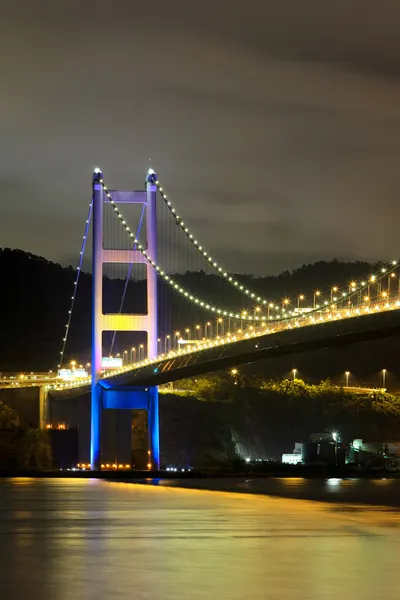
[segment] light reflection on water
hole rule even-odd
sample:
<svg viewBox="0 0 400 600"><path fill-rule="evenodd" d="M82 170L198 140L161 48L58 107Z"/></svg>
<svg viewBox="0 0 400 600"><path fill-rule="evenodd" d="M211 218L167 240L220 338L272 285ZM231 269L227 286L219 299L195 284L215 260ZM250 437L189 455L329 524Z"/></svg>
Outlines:
<svg viewBox="0 0 400 600"><path fill-rule="evenodd" d="M339 598L392 600L399 597L400 513L392 508L353 506L257 495L182 489L163 486L143 486L94 480L15 480L0 480L0 597L9 600L123 599L127 598L167 600L213 599L328 600ZM285 479L278 482L288 489L306 489L309 481ZM338 480L325 486L330 489L356 488L358 483ZM371 484L380 490L383 483Z"/></svg>

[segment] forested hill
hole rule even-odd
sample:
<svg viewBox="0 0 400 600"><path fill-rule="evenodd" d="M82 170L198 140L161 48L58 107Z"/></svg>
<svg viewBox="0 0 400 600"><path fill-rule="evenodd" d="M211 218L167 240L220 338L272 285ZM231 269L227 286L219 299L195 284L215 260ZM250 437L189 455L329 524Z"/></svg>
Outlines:
<svg viewBox="0 0 400 600"><path fill-rule="evenodd" d="M76 274L72 267L64 268L41 257L23 251L0 248L0 272L2 281L0 299L0 371L56 368L68 315ZM345 290L350 280L364 278L379 266L362 262L344 263L335 260L305 265L292 272L284 272L277 276L255 278L250 275L236 275L239 281L273 302L281 301L283 297L296 298L300 292L311 298L315 289L328 290L334 285L342 285ZM208 275L203 272L188 272L176 275L175 279L192 293L220 306L237 310L244 309L253 310L254 305L216 275ZM91 323L91 275L82 272L72 320L66 356L83 360L90 355ZM160 322L161 336L196 322L204 323L211 316L196 308L181 297L177 298L174 291L166 288L160 282ZM104 284L104 312L117 312L125 281L116 279L105 279ZM125 305L128 312L145 312L145 281L129 284ZM115 352L137 341L122 338L116 342Z"/></svg>

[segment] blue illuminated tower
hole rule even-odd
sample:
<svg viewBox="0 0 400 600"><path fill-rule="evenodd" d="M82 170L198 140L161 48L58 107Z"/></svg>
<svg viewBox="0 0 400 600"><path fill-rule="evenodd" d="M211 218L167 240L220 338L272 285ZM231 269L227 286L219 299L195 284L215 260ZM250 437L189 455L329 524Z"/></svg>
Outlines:
<svg viewBox="0 0 400 600"><path fill-rule="evenodd" d="M153 468L159 469L159 436L158 387L138 390L111 385L110 380L101 380L102 338L103 331L146 331L148 339L148 358L155 358L157 354L158 325L157 320L157 273L140 252L134 249L128 250L111 250L103 248L103 216L104 202L108 201L103 185L103 173L96 168L93 175L93 241L92 264L92 378L91 401L91 434L90 463L93 470L101 469L101 416L103 408L124 409L148 408L149 449L149 461ZM103 263L145 263L147 270L147 314L103 314L102 282L103 274ZM157 243L156 210L157 187L154 183L155 175L151 170L146 178L146 191L139 192L118 190L111 192L114 203L140 203L146 205L146 218L147 250L154 263L157 259Z"/></svg>

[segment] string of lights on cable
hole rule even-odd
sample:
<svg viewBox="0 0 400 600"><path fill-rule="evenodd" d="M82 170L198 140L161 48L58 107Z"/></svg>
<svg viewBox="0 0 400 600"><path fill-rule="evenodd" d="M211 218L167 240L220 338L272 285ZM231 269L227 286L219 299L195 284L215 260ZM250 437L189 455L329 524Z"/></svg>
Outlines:
<svg viewBox="0 0 400 600"><path fill-rule="evenodd" d="M157 188L162 198L176 222L196 249L217 273L221 277L231 284L234 288L248 297L266 305L270 302L267 299L263 298L258 294L249 289L244 286L231 275L208 253L196 238L179 215L164 191L153 169L149 169L149 175L153 175L153 181Z"/></svg>
<svg viewBox="0 0 400 600"><path fill-rule="evenodd" d="M200 253L214 269L218 275L226 280L238 291L250 298L255 300L260 303L275 309L275 304L262 297L244 286L232 276L206 251L193 234L187 225L179 215L166 194L154 170L150 168L148 172L157 188L163 200L176 222L180 227L190 241ZM348 297L361 291L365 286L367 282L361 282L354 287L350 287L349 293L342 294L342 297ZM396 268L397 261L391 262ZM388 270L383 267L383 274ZM378 276L371 276L374 279ZM316 295L321 295L318 291ZM298 297L303 297L300 293ZM283 309L283 313L288 312ZM335 302L339 299L335 298Z"/></svg>
<svg viewBox="0 0 400 600"><path fill-rule="evenodd" d="M366 312L370 312L370 302L376 311L377 309L376 302L384 303L386 308L390 308L390 301L396 299L396 307L400 306L400 279L398 276L398 289L394 293L390 286L390 282L397 276L394 272L398 267L398 261L394 260L389 268L383 267L378 275L371 275L367 281L360 282L359 287L356 281L352 281L349 285L350 290L359 290L351 294L343 293L339 293L339 286L333 286L330 291L334 295L332 304L328 301L323 302L313 310L308 309L304 312L300 312L292 311L289 318L274 319L274 322L270 324L274 327L285 322L289 328L291 322L297 326L301 325L299 321L312 319L311 323L316 324L313 313L318 313L321 315L335 312L341 316L356 316L360 314L360 307ZM360 296L361 286L365 286L365 289L377 285L375 304L372 295ZM202 329L201 325L192 323L179 328L184 332L195 332ZM388 288L385 290L381 290L383 277L388 277ZM266 323L260 319L259 326L268 328L270 325L269 319ZM218 333L218 324L222 325L225 321L221 318L216 319ZM248 325L248 331L255 333L255 329L252 325ZM211 321L202 325L205 328L212 326ZM352 300L355 295L359 297L354 305ZM169 339L173 337L171 334L164 337ZM243 329L238 329L237 333L243 333ZM322 292L317 292L318 298ZM299 298L304 298L303 294ZM271 331L275 332L276 328ZM232 334L229 332L228 337Z"/></svg>
<svg viewBox="0 0 400 600"><path fill-rule="evenodd" d="M76 270L76 275L75 280L73 286L73 293L71 297L70 306L68 311L68 315L64 336L62 340L62 348L60 352L59 362L58 366L59 370L62 366L65 350L69 332L73 310L80 277L82 266L83 259L88 235L91 218L93 200L90 203L83 236L79 258L78 266Z"/></svg>
<svg viewBox="0 0 400 600"><path fill-rule="evenodd" d="M172 288L197 306L216 314L251 321L262 319L258 317L253 317L243 312L242 313L219 307L214 306L191 293L178 283L163 270L161 266L154 261L132 231L132 229L127 223L121 212L113 200L103 179L98 180L102 185L105 193L119 220L139 252L143 255L146 260L156 271L159 276Z"/></svg>
<svg viewBox="0 0 400 600"><path fill-rule="evenodd" d="M239 319L246 321L271 321L286 320L291 318L296 315L296 311L290 311L286 310L288 302L284 301L282 309L276 304L272 304L272 308L278 314L270 315L268 318L264 315L251 315L245 310L236 311L211 305L210 303L192 294L177 282L164 271L160 265L153 261L144 247L138 240L111 196L103 179L99 179L102 185L105 193L118 218L128 235L149 264L156 270L158 274L167 284L178 292L187 299L199 307L216 315ZM353 296L363 291L368 284L367 282L363 281L357 286L352 288L348 293L343 291L341 298L333 297L331 301L325 301L324 308L328 307ZM311 312L321 310L321 306L317 305ZM384 268L382 276L386 273L390 273L390 269ZM397 261L393 261L392 269L396 269ZM371 276L376 279L379 276Z"/></svg>

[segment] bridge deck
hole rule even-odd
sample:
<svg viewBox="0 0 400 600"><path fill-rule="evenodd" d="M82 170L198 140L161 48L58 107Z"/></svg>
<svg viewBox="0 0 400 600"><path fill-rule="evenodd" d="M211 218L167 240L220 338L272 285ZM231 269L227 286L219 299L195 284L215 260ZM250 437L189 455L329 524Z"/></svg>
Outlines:
<svg viewBox="0 0 400 600"><path fill-rule="evenodd" d="M212 347L156 361L144 366L138 367L120 374L111 376L102 380L111 387L123 385L143 387L159 385L248 363L330 347L344 347L351 344L400 335L400 309L387 312L357 317L300 327L270 334L259 335L235 342L216 345ZM89 386L83 386L54 392L62 394L78 395L89 391Z"/></svg>

